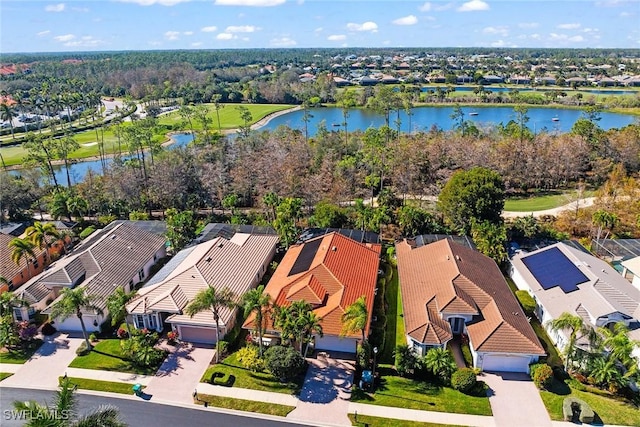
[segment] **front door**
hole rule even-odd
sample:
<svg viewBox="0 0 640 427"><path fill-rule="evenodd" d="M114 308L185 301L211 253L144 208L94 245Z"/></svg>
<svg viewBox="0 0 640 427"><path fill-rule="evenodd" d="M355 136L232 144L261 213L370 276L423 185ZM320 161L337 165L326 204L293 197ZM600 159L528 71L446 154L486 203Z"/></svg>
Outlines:
<svg viewBox="0 0 640 427"><path fill-rule="evenodd" d="M451 326L453 334L461 334L463 330L464 320L464 319L456 317L451 319L450 318L451 324Z"/></svg>

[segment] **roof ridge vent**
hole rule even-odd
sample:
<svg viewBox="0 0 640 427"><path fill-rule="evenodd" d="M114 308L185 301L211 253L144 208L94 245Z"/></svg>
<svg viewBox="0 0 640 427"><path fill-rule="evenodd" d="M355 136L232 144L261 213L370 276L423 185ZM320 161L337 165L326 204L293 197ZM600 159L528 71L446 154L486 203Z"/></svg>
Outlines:
<svg viewBox="0 0 640 427"><path fill-rule="evenodd" d="M455 257L457 261L461 261L461 259L459 255L455 255Z"/></svg>

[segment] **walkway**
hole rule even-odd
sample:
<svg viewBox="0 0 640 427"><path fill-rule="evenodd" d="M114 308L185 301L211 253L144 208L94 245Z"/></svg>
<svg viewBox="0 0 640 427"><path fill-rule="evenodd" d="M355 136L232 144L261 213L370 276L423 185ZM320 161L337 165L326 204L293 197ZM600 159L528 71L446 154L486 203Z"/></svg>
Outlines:
<svg viewBox="0 0 640 427"><path fill-rule="evenodd" d="M483 380L490 388L488 394L496 426L541 427L551 427L551 420L536 387L527 374L519 373L489 373L485 372L479 379Z"/></svg>
<svg viewBox="0 0 640 427"><path fill-rule="evenodd" d="M66 368L76 356L75 350L79 347L83 340L79 338L71 338L67 335L62 333L43 337L44 342L41 346L28 361L21 365L12 376L2 381L2 386L11 387L34 388L57 388L59 383L59 377L64 376Z"/></svg>
<svg viewBox="0 0 640 427"><path fill-rule="evenodd" d="M311 358L307 359L310 365L301 391L296 409L288 414L287 418L298 421L320 421L335 425L352 425L347 415L355 365L353 360L333 358L323 353L319 353L317 358Z"/></svg>
<svg viewBox="0 0 640 427"><path fill-rule="evenodd" d="M449 341L448 345L454 357L454 359L458 368L465 368L466 364L464 358L461 348L461 344L460 337L456 337Z"/></svg>
<svg viewBox="0 0 640 427"><path fill-rule="evenodd" d="M111 371L106 371L90 369L73 368L67 367L65 371L68 377L72 377L105 381L127 383L134 384L139 383L147 386L154 377L153 376L141 375L130 373Z"/></svg>

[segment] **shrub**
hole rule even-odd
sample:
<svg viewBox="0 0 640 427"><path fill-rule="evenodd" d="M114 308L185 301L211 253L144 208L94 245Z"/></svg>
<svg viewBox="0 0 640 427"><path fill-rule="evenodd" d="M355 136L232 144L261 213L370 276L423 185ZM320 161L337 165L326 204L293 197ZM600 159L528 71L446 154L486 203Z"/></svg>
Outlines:
<svg viewBox="0 0 640 427"><path fill-rule="evenodd" d="M217 348L220 354L220 360L228 353L229 345L229 344L227 341L221 340L218 343Z"/></svg>
<svg viewBox="0 0 640 427"><path fill-rule="evenodd" d="M254 372L260 372L264 370L264 361L259 355L259 349L254 345L248 345L248 346L241 348L236 354L238 360L244 368L248 369Z"/></svg>
<svg viewBox="0 0 640 427"><path fill-rule="evenodd" d="M90 353L91 350L88 348L85 341L83 341L78 348L77 347L76 354L79 356L84 356Z"/></svg>
<svg viewBox="0 0 640 427"><path fill-rule="evenodd" d="M54 334L58 331L57 330L52 324L48 322L49 323L45 323L41 329L42 334L46 336L49 336Z"/></svg>
<svg viewBox="0 0 640 427"><path fill-rule="evenodd" d="M451 384L454 389L460 391L464 393L468 393L476 384L477 380L475 372L471 369L467 368L462 368L454 372L451 378Z"/></svg>
<svg viewBox="0 0 640 427"><path fill-rule="evenodd" d="M303 372L306 366L306 363L303 357L292 347L272 346L265 353L266 364L268 369L274 376L282 381L288 381L294 378Z"/></svg>
<svg viewBox="0 0 640 427"><path fill-rule="evenodd" d="M462 354L465 362L466 367L472 367L473 365L473 359L471 351L469 346L468 343L467 344L463 344L461 347Z"/></svg>
<svg viewBox="0 0 640 427"><path fill-rule="evenodd" d="M121 327L117 331L117 337L121 339L125 339L129 337L129 335L126 329Z"/></svg>
<svg viewBox="0 0 640 427"><path fill-rule="evenodd" d="M84 239L90 235L97 229L93 225L86 228L79 234L79 238L82 239Z"/></svg>
<svg viewBox="0 0 640 427"><path fill-rule="evenodd" d="M531 295L525 290L516 290L516 296L520 302L526 315L529 316L534 316L536 307L535 301Z"/></svg>
<svg viewBox="0 0 640 427"><path fill-rule="evenodd" d="M97 335L95 333L91 333L89 336L89 340L92 342L97 342L98 340Z"/></svg>
<svg viewBox="0 0 640 427"><path fill-rule="evenodd" d="M418 366L418 358L414 350L407 345L398 345L394 351L395 362L395 366L398 373L402 376L413 373Z"/></svg>
<svg viewBox="0 0 640 427"><path fill-rule="evenodd" d="M545 364L538 363L530 366L530 375L533 381L538 388L543 389L548 389L551 385L554 378L552 369L549 365Z"/></svg>
<svg viewBox="0 0 640 427"><path fill-rule="evenodd" d="M177 331L173 331L173 330L167 333L167 340L170 342L175 342L178 338L179 340L179 335Z"/></svg>
<svg viewBox="0 0 640 427"><path fill-rule="evenodd" d="M32 324L27 321L23 321L18 323L18 333L20 340L25 341L31 341L37 334L37 329L36 325Z"/></svg>
<svg viewBox="0 0 640 427"><path fill-rule="evenodd" d="M586 390L586 386L574 378L572 378L565 380L566 381L564 382L572 388L579 391L584 391Z"/></svg>

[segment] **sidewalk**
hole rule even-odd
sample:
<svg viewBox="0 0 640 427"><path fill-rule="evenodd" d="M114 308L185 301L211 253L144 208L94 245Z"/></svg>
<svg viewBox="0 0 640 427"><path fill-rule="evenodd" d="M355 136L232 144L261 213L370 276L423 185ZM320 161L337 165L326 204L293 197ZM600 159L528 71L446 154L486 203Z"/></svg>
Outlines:
<svg viewBox="0 0 640 427"><path fill-rule="evenodd" d="M0 363L0 372L5 373L15 373L24 365L20 364L16 364Z"/></svg>
<svg viewBox="0 0 640 427"><path fill-rule="evenodd" d="M150 381L155 377L152 376L140 375L129 373L88 369L75 368L67 367L65 371L68 377L72 377L105 381L127 383L134 384L138 383L144 385L148 385Z"/></svg>
<svg viewBox="0 0 640 427"><path fill-rule="evenodd" d="M227 387L219 385L215 385L204 383L198 383L196 389L199 394L211 395L225 397L255 401L292 406L297 406L299 400L294 396L289 394L263 391L234 387Z"/></svg>

